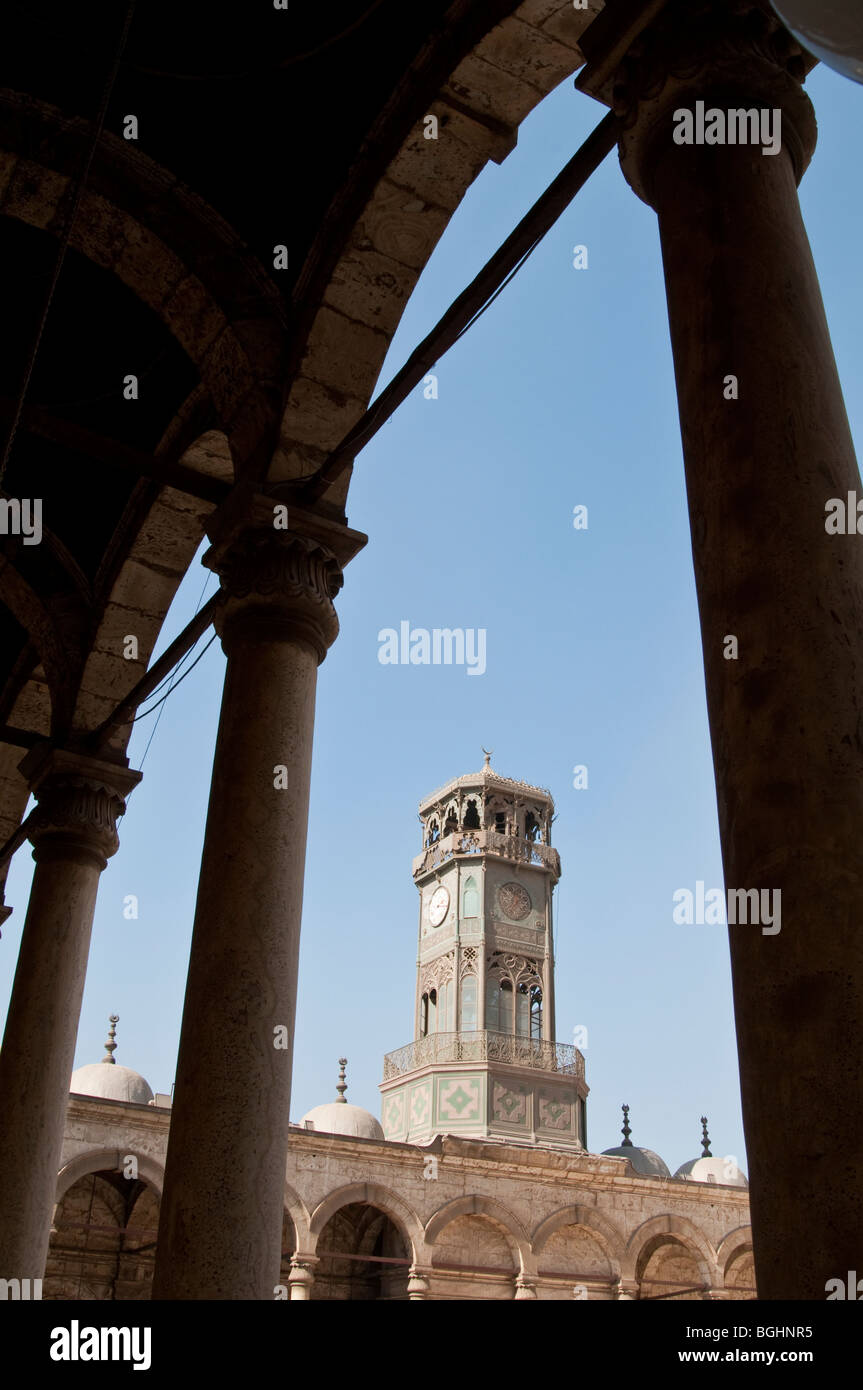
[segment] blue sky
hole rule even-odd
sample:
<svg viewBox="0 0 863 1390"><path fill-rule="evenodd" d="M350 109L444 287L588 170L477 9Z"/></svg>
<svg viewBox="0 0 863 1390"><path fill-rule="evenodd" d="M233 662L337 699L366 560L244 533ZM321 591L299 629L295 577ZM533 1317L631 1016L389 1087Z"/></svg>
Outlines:
<svg viewBox="0 0 863 1390"><path fill-rule="evenodd" d="M634 1142L656 1149L673 1169L699 1152L700 1114L708 1114L715 1153L734 1154L744 1163L726 928L674 925L671 898L678 888L723 885L682 462L656 217L627 187L613 152L492 309L438 365L438 400L416 391L357 460L347 513L371 541L349 568L338 606L343 632L320 670L291 1116L334 1097L339 1055L348 1056L349 1099L378 1113L383 1054L412 1039L418 908L410 861L420 848L417 802L451 777L480 768L485 745L498 772L550 788L558 809L553 833L564 871L556 897L557 1039L571 1043L574 1027L587 1027L588 1134L593 1151L618 1143L621 1102L628 1102ZM169 1091L174 1073L224 660L217 642L166 704L121 828L121 849L102 877L75 1065L100 1058L110 1011L120 1014L117 1060L140 1070L156 1090ZM389 378L605 113L566 81L523 124L516 149L501 167L490 163L456 212L401 321L381 381ZM820 67L807 82L820 122L819 148L800 190L853 430L860 435L863 203L856 151L863 109L861 89ZM415 627L485 628L488 670L473 678L461 667L385 666L378 662L378 631L405 620ZM8 1001L33 864L25 848L13 862L6 897L15 909L0 943L0 999ZM161 646L189 621L207 575L195 562L168 617ZM139 768L155 717L134 732L129 759ZM576 504L589 507L589 528L576 532L571 519ZM572 788L575 764L589 767L589 789ZM137 922L122 916L127 893L140 899ZM571 266L576 244L588 247L588 269Z"/></svg>

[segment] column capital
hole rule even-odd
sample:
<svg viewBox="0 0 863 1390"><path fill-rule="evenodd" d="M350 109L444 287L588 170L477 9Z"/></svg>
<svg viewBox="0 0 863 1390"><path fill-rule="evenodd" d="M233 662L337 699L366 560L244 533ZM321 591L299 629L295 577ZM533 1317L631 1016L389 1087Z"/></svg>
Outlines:
<svg viewBox="0 0 863 1390"><path fill-rule="evenodd" d="M219 575L227 602L213 620L226 652L236 641L297 641L313 648L320 663L338 634L339 626L333 602L343 583L343 568L367 542L367 537L318 514L283 504L271 495L257 492L250 485L240 485L211 518L207 531L212 543L202 562Z"/></svg>
<svg viewBox="0 0 863 1390"><path fill-rule="evenodd" d="M614 1301L634 1301L638 1299L639 1289L639 1285L637 1279L620 1276L612 1287Z"/></svg>
<svg viewBox="0 0 863 1390"><path fill-rule="evenodd" d="M725 145L727 133L715 122L709 131L703 129L710 109L735 113L734 137L727 144L755 145L760 159L762 154L748 123L738 122L744 111L781 111L780 141L791 159L798 184L816 147L817 129L813 108L801 85L814 62L782 24L766 0L671 0L654 23L636 39L614 75L610 98L614 112L624 121L619 146L622 171L636 194L652 207L658 206L655 184L658 168L670 154L682 163L705 154L701 146ZM700 139L695 135L696 149L688 149L674 120L675 112L688 109L698 124L697 102L702 102Z"/></svg>
<svg viewBox="0 0 863 1390"><path fill-rule="evenodd" d="M420 1265L415 1264L410 1267L407 1288L408 1297L409 1301L422 1301L426 1300L430 1287L430 1269Z"/></svg>
<svg viewBox="0 0 863 1390"><path fill-rule="evenodd" d="M38 803L29 823L28 835L34 847L33 856L37 862L58 857L95 861L101 871L118 848L117 818L125 812L125 798L142 777L141 773L121 764L54 747L47 743L33 747L18 766Z"/></svg>
<svg viewBox="0 0 863 1390"><path fill-rule="evenodd" d="M298 1252L291 1257L288 1281L291 1301L309 1301L311 1292L311 1288L315 1281L315 1270L320 1261L317 1255Z"/></svg>

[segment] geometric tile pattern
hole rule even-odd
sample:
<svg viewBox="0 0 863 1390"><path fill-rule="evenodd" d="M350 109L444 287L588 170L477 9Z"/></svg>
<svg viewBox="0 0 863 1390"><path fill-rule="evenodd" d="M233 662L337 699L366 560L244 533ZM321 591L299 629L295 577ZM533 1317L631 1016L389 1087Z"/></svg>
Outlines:
<svg viewBox="0 0 863 1390"><path fill-rule="evenodd" d="M412 1089L410 1108L410 1118L411 1128L421 1127L428 1122L430 1116L431 1090L430 1082L426 1081Z"/></svg>
<svg viewBox="0 0 863 1390"><path fill-rule="evenodd" d="M539 1100L539 1123L542 1128L554 1130L570 1130L572 1119L572 1105L555 1094L549 1096L541 1096Z"/></svg>
<svg viewBox="0 0 863 1390"><path fill-rule="evenodd" d="M496 1081L493 1088L493 1103L492 1112L494 1120L525 1126L527 1121L527 1094L523 1088L510 1089L508 1085Z"/></svg>
<svg viewBox="0 0 863 1390"><path fill-rule="evenodd" d="M387 1136L403 1132L404 1127L404 1109L405 1095L404 1091L398 1091L386 1097L383 1108L383 1125L384 1131Z"/></svg>
<svg viewBox="0 0 863 1390"><path fill-rule="evenodd" d="M439 1082L438 1101L439 1116L443 1119L470 1121L478 1121L480 1117L480 1078L458 1077L456 1078L441 1078Z"/></svg>

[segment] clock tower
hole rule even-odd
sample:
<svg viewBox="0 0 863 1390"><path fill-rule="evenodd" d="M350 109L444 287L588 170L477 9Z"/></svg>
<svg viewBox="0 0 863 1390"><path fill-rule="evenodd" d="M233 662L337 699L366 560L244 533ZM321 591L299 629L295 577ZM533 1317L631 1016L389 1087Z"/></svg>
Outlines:
<svg viewBox="0 0 863 1390"><path fill-rule="evenodd" d="M505 1139L578 1150L586 1148L586 1096L583 1056L576 1048L555 1042L552 895L561 873L559 855L551 846L552 798L546 790L496 774L487 753L482 771L454 779L419 805L424 847L412 866L419 894L419 939L414 1042L386 1056L382 1092L384 1129L387 1139L422 1142L439 1133Z"/></svg>

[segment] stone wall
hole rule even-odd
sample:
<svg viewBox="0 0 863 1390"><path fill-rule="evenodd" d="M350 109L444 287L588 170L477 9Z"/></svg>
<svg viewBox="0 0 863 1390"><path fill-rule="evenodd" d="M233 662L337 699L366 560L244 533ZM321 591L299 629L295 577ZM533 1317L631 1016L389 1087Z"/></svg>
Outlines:
<svg viewBox="0 0 863 1390"><path fill-rule="evenodd" d="M341 1299L477 1299L754 1298L747 1192L719 1185L634 1176L625 1160L446 1135L425 1146L327 1135L292 1128L286 1171L283 1286L274 1297ZM52 1237L45 1297L147 1298L154 1238L171 1112L153 1107L71 1098L57 1196L61 1226ZM136 1158L138 1194L124 1194L122 1172ZM72 1292L76 1280L91 1291Z"/></svg>

